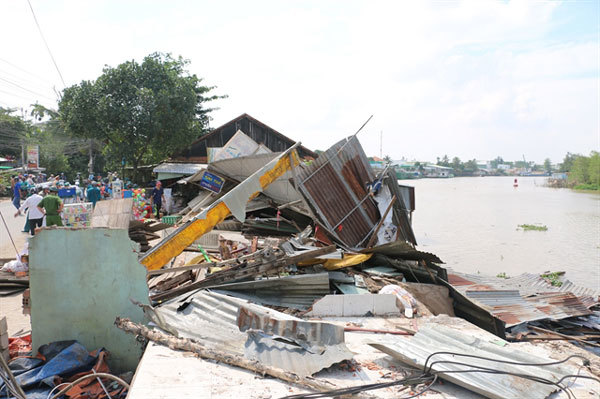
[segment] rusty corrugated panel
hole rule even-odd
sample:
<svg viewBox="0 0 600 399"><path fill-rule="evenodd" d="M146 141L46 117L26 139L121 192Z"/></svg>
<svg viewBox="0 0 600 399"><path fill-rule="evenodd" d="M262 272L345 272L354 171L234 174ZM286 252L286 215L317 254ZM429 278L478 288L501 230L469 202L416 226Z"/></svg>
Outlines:
<svg viewBox="0 0 600 399"><path fill-rule="evenodd" d="M349 248L360 247L366 240L379 219L379 212L373 199L368 195L367 184L373 181L375 176L369 164L366 156L357 138L354 136L337 143L320 156L307 167L299 171L296 177L296 183L300 191L320 220L341 243Z"/></svg>
<svg viewBox="0 0 600 399"><path fill-rule="evenodd" d="M589 315L590 296L584 296L584 301L574 294L569 292L563 292L557 287L552 286L538 276L531 274L526 274L507 279L494 277L475 275L470 275L454 272L448 274L450 284L470 300L506 323L506 327L511 327L526 322L547 319L559 320L570 317Z"/></svg>

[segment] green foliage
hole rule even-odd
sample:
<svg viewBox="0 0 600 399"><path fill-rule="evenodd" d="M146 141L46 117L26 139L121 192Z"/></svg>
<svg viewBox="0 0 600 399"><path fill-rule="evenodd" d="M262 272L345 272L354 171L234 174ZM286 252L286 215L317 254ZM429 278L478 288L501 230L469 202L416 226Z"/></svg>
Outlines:
<svg viewBox="0 0 600 399"><path fill-rule="evenodd" d="M440 160L439 156L437 159L437 165L446 167L450 167L450 163L448 155L444 155L442 159Z"/></svg>
<svg viewBox="0 0 600 399"><path fill-rule="evenodd" d="M547 157L544 161L544 170L549 173L552 172L552 164L550 159L548 158Z"/></svg>
<svg viewBox="0 0 600 399"><path fill-rule="evenodd" d="M507 276L506 272L502 272L496 275L497 278L502 278L506 279L510 277L508 276Z"/></svg>
<svg viewBox="0 0 600 399"><path fill-rule="evenodd" d="M139 165L158 162L184 147L208 130L209 114L213 109L206 106L208 102L222 97L208 94L214 88L201 85L202 80L195 75L190 75L185 69L189 62L181 58L174 59L168 54L154 53L144 58L142 62L128 61L115 67L106 66L97 81L85 81L65 89L59 107L61 118L68 132L79 137L96 139L105 143L104 154L112 163L112 167L131 165L135 174Z"/></svg>
<svg viewBox="0 0 600 399"><path fill-rule="evenodd" d="M573 184L575 189L590 190L598 190L600 187L600 154L596 151L592 151L589 156L575 155L573 159L572 166L569 175L569 181Z"/></svg>
<svg viewBox="0 0 600 399"><path fill-rule="evenodd" d="M505 163L502 157L500 156L498 156L498 157L490 162L493 169L497 169L498 165L503 164Z"/></svg>
<svg viewBox="0 0 600 399"><path fill-rule="evenodd" d="M560 172L569 172L572 170L573 164L576 158L580 156L581 155L573 154L569 153L571 152L567 152L559 169Z"/></svg>
<svg viewBox="0 0 600 399"><path fill-rule="evenodd" d="M548 227L544 225L524 224L518 225L518 227L525 231L547 231L548 229Z"/></svg>
<svg viewBox="0 0 600 399"><path fill-rule="evenodd" d="M550 273L545 273L540 275L540 278L541 277L548 281L552 286L561 287L564 283L560 280L560 276L565 273L561 272L552 272Z"/></svg>

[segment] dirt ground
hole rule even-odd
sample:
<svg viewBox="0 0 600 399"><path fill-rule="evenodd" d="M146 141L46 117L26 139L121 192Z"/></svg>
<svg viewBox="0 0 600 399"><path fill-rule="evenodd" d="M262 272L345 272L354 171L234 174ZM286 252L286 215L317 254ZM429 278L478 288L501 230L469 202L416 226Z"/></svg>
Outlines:
<svg viewBox="0 0 600 399"><path fill-rule="evenodd" d="M0 220L0 258L16 258L15 249L13 245L13 241L19 251L22 249L29 235L22 232L25 222L24 216L14 217L16 210L9 199L0 199L0 212L5 221ZM22 314L22 294L17 294L5 297L0 297L0 317L7 316L8 332L10 337L25 335L31 331L30 316Z"/></svg>

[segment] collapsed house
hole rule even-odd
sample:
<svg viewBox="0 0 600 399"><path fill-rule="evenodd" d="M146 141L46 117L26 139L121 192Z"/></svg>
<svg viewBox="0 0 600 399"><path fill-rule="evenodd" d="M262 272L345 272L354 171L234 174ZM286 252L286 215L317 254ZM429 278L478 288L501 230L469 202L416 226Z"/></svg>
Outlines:
<svg viewBox="0 0 600 399"><path fill-rule="evenodd" d="M115 354L127 359L142 350L130 341L148 341L127 396L133 399L155 397L313 397L315 390L325 397L388 397L419 396L453 398L495 398L597 397L600 362L596 356L600 334L599 292L564 282L560 288L535 275L524 275L506 279L466 275L445 268L437 255L419 250L411 223L415 205L414 188L399 185L393 171L384 168L376 173L371 167L356 134L340 141L319 156L271 132L265 137L266 126L244 114L192 145L178 160L197 161L204 165L192 173L172 177L180 185L193 188L196 194L181 210L174 225L131 220L130 203L123 200L96 209L91 232L78 237L77 261L81 263L86 252L105 254L109 261L94 261L94 277L106 281L83 286L90 298L77 304L78 291L71 292L60 311L80 316L107 293L107 283L116 280L111 300L88 323L94 327L71 325L58 330L48 306L36 307L36 294L32 291L32 323L39 319L45 323L33 326L34 339L45 336L35 329L52 327L54 340L70 328L93 331L72 335L89 347L116 339ZM31 290L54 272L57 280L62 267L57 259L48 267L31 266ZM32 262L70 249L47 245L50 235L33 246ZM63 242L77 230L53 229L53 241ZM60 284L39 291L60 298ZM84 278L81 270L75 270L73 278ZM141 265L131 263L135 252ZM138 244L124 242L125 235Z"/></svg>

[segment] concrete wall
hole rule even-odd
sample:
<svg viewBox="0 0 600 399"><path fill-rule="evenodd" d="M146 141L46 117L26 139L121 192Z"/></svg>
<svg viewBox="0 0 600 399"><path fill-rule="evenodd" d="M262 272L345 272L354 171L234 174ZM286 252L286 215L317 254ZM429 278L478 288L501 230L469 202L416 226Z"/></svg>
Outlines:
<svg viewBox="0 0 600 399"><path fill-rule="evenodd" d="M142 303L148 304L148 292L145 267L137 262L136 244L129 239L127 230L99 228L89 229L60 229L41 231L32 238L29 249L30 259L31 316L33 347L34 351L40 346L53 341L75 339L91 351L104 346L111 354L109 364L112 371L118 372L135 369L142 353L142 348L132 335L128 335L114 326L116 316L127 317L136 322L144 322L142 309L132 304L130 298Z"/></svg>

